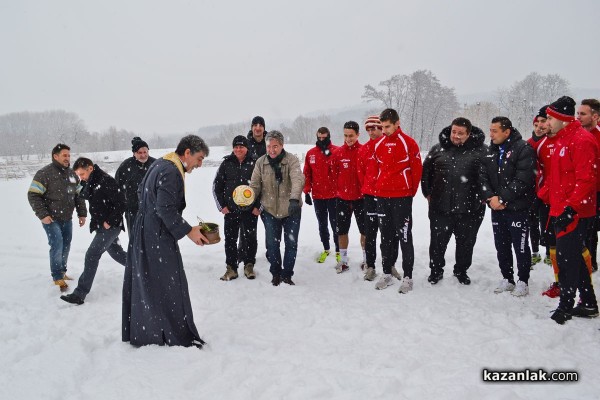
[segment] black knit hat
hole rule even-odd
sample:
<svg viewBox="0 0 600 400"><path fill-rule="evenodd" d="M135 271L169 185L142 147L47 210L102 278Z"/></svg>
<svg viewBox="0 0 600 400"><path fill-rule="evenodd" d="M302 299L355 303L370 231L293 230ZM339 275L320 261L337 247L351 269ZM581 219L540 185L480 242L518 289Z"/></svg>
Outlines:
<svg viewBox="0 0 600 400"><path fill-rule="evenodd" d="M238 135L233 139L232 146L233 147L240 145L245 147L248 148L248 142L247 138L241 135Z"/></svg>
<svg viewBox="0 0 600 400"><path fill-rule="evenodd" d="M575 110L576 102L572 98L567 96L563 96L548 106L546 110L547 115L549 115L555 118L565 122L573 122L575 119Z"/></svg>
<svg viewBox="0 0 600 400"><path fill-rule="evenodd" d="M148 144L143 140L139 137L134 137L131 142L132 144L132 152L137 152L140 148L144 147L149 148Z"/></svg>
<svg viewBox="0 0 600 400"><path fill-rule="evenodd" d="M262 125L264 129L266 127L264 118L260 116L255 116L252 120L251 126L258 124Z"/></svg>
<svg viewBox="0 0 600 400"><path fill-rule="evenodd" d="M539 110L536 116L536 117L547 118L547 109L549 106L550 105L546 105L539 109Z"/></svg>

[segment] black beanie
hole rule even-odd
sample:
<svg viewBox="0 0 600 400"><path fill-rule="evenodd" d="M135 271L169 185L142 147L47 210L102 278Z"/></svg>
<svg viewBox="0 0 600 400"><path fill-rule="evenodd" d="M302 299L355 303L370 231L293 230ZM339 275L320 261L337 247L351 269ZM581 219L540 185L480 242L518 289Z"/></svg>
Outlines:
<svg viewBox="0 0 600 400"><path fill-rule="evenodd" d="M575 121L575 110L576 102L572 98L567 96L563 96L548 106L546 110L547 114L555 118L565 122L571 122Z"/></svg>
<svg viewBox="0 0 600 400"><path fill-rule="evenodd" d="M258 124L262 125L264 129L266 127L264 118L260 116L255 116L252 120L251 126Z"/></svg>
<svg viewBox="0 0 600 400"><path fill-rule="evenodd" d="M539 110L536 116L536 117L547 118L547 109L549 106L550 105L546 105L539 109Z"/></svg>
<svg viewBox="0 0 600 400"><path fill-rule="evenodd" d="M131 142L132 144L132 152L137 152L140 148L145 147L149 148L148 144L143 140L139 137L134 137Z"/></svg>
<svg viewBox="0 0 600 400"><path fill-rule="evenodd" d="M233 139L232 146L233 147L240 145L245 147L248 148L248 142L247 138L241 135L238 135Z"/></svg>

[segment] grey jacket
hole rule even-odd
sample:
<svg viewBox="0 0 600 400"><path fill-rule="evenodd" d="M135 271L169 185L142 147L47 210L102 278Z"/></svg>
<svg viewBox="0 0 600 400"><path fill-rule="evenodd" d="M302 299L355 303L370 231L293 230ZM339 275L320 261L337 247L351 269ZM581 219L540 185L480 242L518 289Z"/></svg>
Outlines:
<svg viewBox="0 0 600 400"><path fill-rule="evenodd" d="M31 206L36 215L40 220L48 216L57 221L71 221L73 212L76 207L78 217L87 217L87 212L84 199L78 195L78 187L79 179L71 168L66 168L53 160L53 162L39 170L35 175L27 193L28 199Z"/></svg>
<svg viewBox="0 0 600 400"><path fill-rule="evenodd" d="M270 214L277 218L284 218L288 216L289 199L299 200L302 205L301 197L305 179L304 175L300 167L299 159L287 151L281 162L281 168L283 180L281 184L277 183L274 170L269 164L268 154L262 156L257 160L252 176L250 186L254 190L255 194L260 200L261 207Z"/></svg>

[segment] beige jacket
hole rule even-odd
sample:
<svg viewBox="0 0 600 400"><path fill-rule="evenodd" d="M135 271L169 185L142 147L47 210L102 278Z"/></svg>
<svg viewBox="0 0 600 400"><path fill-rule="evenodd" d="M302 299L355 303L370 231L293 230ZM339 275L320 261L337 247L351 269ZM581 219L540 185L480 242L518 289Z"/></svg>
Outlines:
<svg viewBox="0 0 600 400"><path fill-rule="evenodd" d="M270 214L277 218L284 218L288 216L289 199L294 199L299 200L302 206L302 201L301 196L305 178L300 166L299 158L287 151L281 162L281 168L283 180L281 184L277 184L273 168L269 165L268 154L261 156L256 162L251 179L250 186L254 190L256 197L260 196L261 207Z"/></svg>

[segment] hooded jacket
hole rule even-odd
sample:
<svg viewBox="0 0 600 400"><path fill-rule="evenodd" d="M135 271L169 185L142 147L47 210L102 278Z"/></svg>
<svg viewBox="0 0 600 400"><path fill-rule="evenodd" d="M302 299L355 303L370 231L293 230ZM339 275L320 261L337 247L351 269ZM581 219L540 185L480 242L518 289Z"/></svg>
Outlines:
<svg viewBox="0 0 600 400"><path fill-rule="evenodd" d="M486 153L487 147L484 143L485 135L480 128L473 126L469 136L463 145L459 146L454 145L450 139L451 125L441 131L439 135L439 143L432 147L423 163L423 172L421 180L422 193L426 197L430 196L429 209L435 211L443 213L462 214L473 214L480 213L484 207L484 203L481 194L481 185L479 177L479 171L482 159Z"/></svg>
<svg viewBox="0 0 600 400"><path fill-rule="evenodd" d="M523 140L521 134L513 127L509 136L501 145L491 144L481 164L480 173L481 188L484 201L493 196L499 196L505 205L507 210L516 211L524 211L530 208L533 200L535 185L535 169L536 157L533 148ZM502 157L499 155L503 149Z"/></svg>

